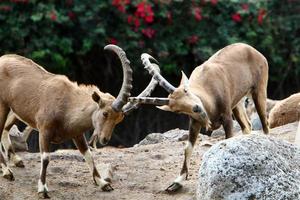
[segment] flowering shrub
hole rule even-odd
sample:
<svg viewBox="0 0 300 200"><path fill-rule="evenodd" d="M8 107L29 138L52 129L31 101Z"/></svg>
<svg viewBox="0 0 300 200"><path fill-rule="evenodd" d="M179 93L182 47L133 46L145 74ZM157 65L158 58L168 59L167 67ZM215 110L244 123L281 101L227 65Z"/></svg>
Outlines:
<svg viewBox="0 0 300 200"><path fill-rule="evenodd" d="M1 54L12 52L21 54L32 58L53 68L53 70L66 72L71 71L73 66L83 63L80 67L84 67L85 55L94 52L101 53L104 45L111 43L119 45L126 50L133 62L139 59L139 55L143 52L149 52L161 62L161 66L165 73L179 73L182 68L188 73L192 71L194 67L200 64L217 50L233 42L245 42L251 44L265 55L269 61L270 67L270 82L274 87L287 85L287 78L299 87L298 77L300 70L300 63L299 54L300 50L299 27L299 16L295 5L297 0L275 0L271 1L203 0L184 1L178 0L118 0L106 1L102 0L86 1L73 0L57 1L15 0L1 0L0 5L0 30Z"/></svg>

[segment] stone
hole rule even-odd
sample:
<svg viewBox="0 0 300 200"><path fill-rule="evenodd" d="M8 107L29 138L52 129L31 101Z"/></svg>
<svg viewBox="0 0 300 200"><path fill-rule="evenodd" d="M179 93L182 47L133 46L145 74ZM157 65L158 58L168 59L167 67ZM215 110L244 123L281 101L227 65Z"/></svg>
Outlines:
<svg viewBox="0 0 300 200"><path fill-rule="evenodd" d="M139 144L135 145L136 146L147 145L151 144L155 144L160 143L166 140L171 141L182 141L187 139L188 137L188 131L186 130L182 130L177 128L166 132L164 133L152 133L146 136Z"/></svg>
<svg viewBox="0 0 300 200"><path fill-rule="evenodd" d="M262 130L262 126L261 121L257 112L254 112L251 116L250 118L252 126L252 130Z"/></svg>
<svg viewBox="0 0 300 200"><path fill-rule="evenodd" d="M248 135L243 135L224 140L214 145L204 154L199 173L196 198L200 200L222 199L227 200L237 200L262 199L267 200L292 199L300 199L300 148L293 144L268 136L261 134L253 133Z"/></svg>

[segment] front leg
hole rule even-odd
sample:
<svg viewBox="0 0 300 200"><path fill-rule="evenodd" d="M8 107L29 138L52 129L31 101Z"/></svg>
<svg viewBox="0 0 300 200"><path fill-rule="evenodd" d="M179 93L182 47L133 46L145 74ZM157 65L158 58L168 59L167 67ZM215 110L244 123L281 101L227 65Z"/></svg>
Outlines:
<svg viewBox="0 0 300 200"><path fill-rule="evenodd" d="M50 161L50 141L51 135L49 131L47 130L40 129L39 139L39 143L41 156L41 164L40 177L38 181L38 195L43 198L50 198L48 195L48 188L46 182L46 173L47 167Z"/></svg>
<svg viewBox="0 0 300 200"><path fill-rule="evenodd" d="M233 137L233 124L232 115L230 111L229 113L223 116L222 123L225 133L225 138L227 139Z"/></svg>
<svg viewBox="0 0 300 200"><path fill-rule="evenodd" d="M92 173L93 179L96 185L99 185L103 191L112 191L113 189L110 184L110 183L101 178L101 177L94 163L94 160L91 151L89 150L87 142L83 134L73 139L74 142L77 147L81 153L84 157L86 162L88 163L90 170Z"/></svg>
<svg viewBox="0 0 300 200"><path fill-rule="evenodd" d="M186 146L184 152L184 160L182 168L180 172L180 174L174 181L166 190L166 191L171 193L172 192L178 191L182 186L182 181L188 177L188 169L190 161L191 153L192 155L193 148L195 144L200 131L201 125L199 122L192 118L190 118L189 133L188 142L187 140Z"/></svg>

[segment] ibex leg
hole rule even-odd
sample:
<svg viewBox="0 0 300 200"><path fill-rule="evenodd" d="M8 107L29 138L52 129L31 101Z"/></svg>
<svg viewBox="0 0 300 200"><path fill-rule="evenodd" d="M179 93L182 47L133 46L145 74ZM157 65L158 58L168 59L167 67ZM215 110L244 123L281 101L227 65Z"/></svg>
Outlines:
<svg viewBox="0 0 300 200"><path fill-rule="evenodd" d="M251 131L252 129L250 120L249 120L244 107L242 103L239 103L233 110L234 117L235 117L241 127L242 130L244 134L248 134L252 132Z"/></svg>
<svg viewBox="0 0 300 200"><path fill-rule="evenodd" d="M262 123L264 133L267 134L269 133L269 128L267 119L266 104L267 95L266 90L265 88L257 88L253 91L252 96L253 100L255 104L256 109Z"/></svg>
<svg viewBox="0 0 300 200"><path fill-rule="evenodd" d="M7 165L6 160L5 162L5 157L2 151L2 136L5 123L7 116L9 112L9 108L7 108L1 101L0 106L0 141L0 165L2 169L3 175L3 177L10 180L14 180L14 178L13 174L11 170Z"/></svg>
<svg viewBox="0 0 300 200"><path fill-rule="evenodd" d="M9 134L9 131L15 123L16 123L17 119L13 113L11 111L6 121L5 126L4 128L2 137L3 145L6 151L6 154L9 160L13 161L14 165L18 167L24 167L23 161L22 161L21 157L16 154L11 142Z"/></svg>
<svg viewBox="0 0 300 200"><path fill-rule="evenodd" d="M77 147L81 153L84 157L86 162L88 163L90 170L92 173L93 179L95 183L96 184L100 186L103 191L109 191L113 190L113 189L110 184L110 183L101 178L101 177L95 165L93 157L91 151L89 150L87 142L83 134L73 139L74 142Z"/></svg>
<svg viewBox="0 0 300 200"><path fill-rule="evenodd" d="M51 133L47 130L40 129L39 138L39 142L41 157L41 164L40 177L38 181L38 193L41 197L45 198L49 198L48 193L48 188L46 182L46 173L47 167L50 161L50 143L51 137L50 139Z"/></svg>
<svg viewBox="0 0 300 200"><path fill-rule="evenodd" d="M199 122L191 118L190 119L189 132L189 136L184 152L184 160L182 168L180 174L174 181L166 190L166 191L170 192L174 192L178 190L182 187L182 181L188 177L188 169L190 161L190 158L192 154L193 149L200 131L201 125Z"/></svg>

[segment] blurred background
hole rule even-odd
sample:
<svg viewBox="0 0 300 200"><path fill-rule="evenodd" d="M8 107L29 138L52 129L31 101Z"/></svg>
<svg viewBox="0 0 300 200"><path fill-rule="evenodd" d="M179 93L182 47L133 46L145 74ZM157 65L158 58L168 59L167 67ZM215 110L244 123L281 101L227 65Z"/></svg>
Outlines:
<svg viewBox="0 0 300 200"><path fill-rule="evenodd" d="M119 62L112 58L112 63L108 64L103 47L108 44L116 44L125 50L134 71L134 87L131 95L138 95L145 87L151 78L143 68L140 59L141 53L149 53L159 60L162 73L176 87L179 83L181 69L189 76L195 67L201 64L219 49L231 43L240 42L248 43L264 54L269 63L268 97L274 99L281 99L299 91L300 85L300 0L294 0L195 0L114 0L110 1L100 0L81 1L77 0L47 0L43 1L31 0L0 0L0 54L15 53L30 58L51 72L67 75L71 80L81 83L97 85L102 91L117 95L122 83L122 72ZM175 128L188 128L188 120L186 116L161 111L151 106L144 106L140 109L135 111L116 127L110 145L119 146L131 146L137 143L151 132L162 132ZM32 134L29 142L31 151L38 151L38 134ZM152 96L166 97L167 93L158 87ZM73 147L71 142L53 148Z"/></svg>

